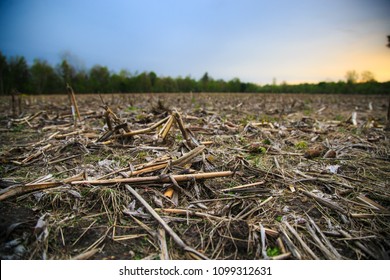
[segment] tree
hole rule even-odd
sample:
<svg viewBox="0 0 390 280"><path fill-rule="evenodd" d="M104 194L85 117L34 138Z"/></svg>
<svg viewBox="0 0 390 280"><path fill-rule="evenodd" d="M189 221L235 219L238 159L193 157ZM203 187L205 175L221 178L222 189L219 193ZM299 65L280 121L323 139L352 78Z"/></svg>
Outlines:
<svg viewBox="0 0 390 280"><path fill-rule="evenodd" d="M52 93L57 90L58 83L57 85L58 78L55 73L53 68L45 60L35 59L33 64L30 69L31 77L31 83L33 87L33 90L39 94L46 93Z"/></svg>
<svg viewBox="0 0 390 280"><path fill-rule="evenodd" d="M231 92L240 92L241 88L241 83L239 79L240 78L235 78L231 80L228 83L228 91Z"/></svg>
<svg viewBox="0 0 390 280"><path fill-rule="evenodd" d="M58 64L57 70L60 76L65 87L66 84L68 84L72 85L74 81L74 79L76 75L76 71L74 67L69 63L67 59L64 58L59 65Z"/></svg>
<svg viewBox="0 0 390 280"><path fill-rule="evenodd" d="M151 71L153 72L149 72L149 81L150 79L152 90L155 87L156 83L156 82L158 78L155 72Z"/></svg>
<svg viewBox="0 0 390 280"><path fill-rule="evenodd" d="M358 80L359 79L359 75L355 70L351 70L346 72L345 76L347 83L351 84L355 84Z"/></svg>
<svg viewBox="0 0 390 280"><path fill-rule="evenodd" d="M90 71L89 74L89 78L90 90L95 93L100 93L100 92L104 93L109 91L110 72L109 71L107 67L104 67L99 65L95 65Z"/></svg>
<svg viewBox="0 0 390 280"><path fill-rule="evenodd" d="M29 73L29 69L26 61L24 57L22 56L18 56L14 57L11 57L8 63L9 74L8 87L6 90L9 94L12 90L17 90L23 92L28 91Z"/></svg>
<svg viewBox="0 0 390 280"><path fill-rule="evenodd" d="M208 84L210 80L210 78L207 72L206 71L200 80L201 87L200 87L202 91L208 91Z"/></svg>
<svg viewBox="0 0 390 280"><path fill-rule="evenodd" d="M374 74L372 72L368 71L363 71L360 76L360 80L362 83L375 82Z"/></svg>
<svg viewBox="0 0 390 280"><path fill-rule="evenodd" d="M72 87L76 92L81 93L88 93L92 92L89 85L89 77L86 71L85 70L81 70L81 71L76 72L72 85Z"/></svg>
<svg viewBox="0 0 390 280"><path fill-rule="evenodd" d="M177 92L178 90L178 86L175 79L174 79L170 77L165 77L158 79L156 86L159 92Z"/></svg>
<svg viewBox="0 0 390 280"><path fill-rule="evenodd" d="M6 82L8 75L8 64L5 56L0 52L0 94L6 94L5 82Z"/></svg>
<svg viewBox="0 0 390 280"><path fill-rule="evenodd" d="M135 88L136 92L151 92L152 90L152 84L151 79L149 74L145 72L142 73L135 77Z"/></svg>

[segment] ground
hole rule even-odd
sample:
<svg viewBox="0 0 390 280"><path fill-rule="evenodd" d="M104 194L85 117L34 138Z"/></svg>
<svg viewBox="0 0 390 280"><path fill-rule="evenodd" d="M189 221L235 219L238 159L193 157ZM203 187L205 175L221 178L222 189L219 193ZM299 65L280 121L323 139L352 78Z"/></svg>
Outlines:
<svg viewBox="0 0 390 280"><path fill-rule="evenodd" d="M388 259L390 251L390 164L390 132L385 131L388 97L367 95L220 94L194 93L190 94L124 94L76 95L80 118L72 116L70 99L65 95L41 96L18 96L13 107L10 97L1 97L0 134L1 153L0 208L0 259L187 259L199 258L222 259ZM181 181L174 176L182 174L188 177L207 174L208 178ZM147 182L133 182L138 177L153 177ZM143 202L129 191L130 186L140 195ZM144 204L151 206L152 214Z"/></svg>

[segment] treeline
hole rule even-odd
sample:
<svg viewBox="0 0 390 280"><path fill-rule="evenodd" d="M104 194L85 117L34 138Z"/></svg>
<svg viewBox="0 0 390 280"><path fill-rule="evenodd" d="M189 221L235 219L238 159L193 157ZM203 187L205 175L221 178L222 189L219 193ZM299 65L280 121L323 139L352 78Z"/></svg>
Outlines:
<svg viewBox="0 0 390 280"><path fill-rule="evenodd" d="M366 79L361 81L357 80L355 71L347 72L346 81L330 82L321 82L316 84L308 83L290 85L284 82L280 84L273 83L264 85L242 82L237 78L227 81L220 79L213 79L207 72L198 80L191 77L159 77L153 72L144 72L137 74L132 74L124 69L118 73L112 72L105 66L97 65L88 70L78 70L65 59L54 67L44 60L36 59L30 67L23 56L19 56L7 58L0 51L0 94L11 94L15 92L34 94L66 93L66 85L70 84L77 93L126 93L135 92L139 93L170 92L243 92L266 93L332 93L342 94L346 93L371 94L388 94L390 90L390 82L379 83L374 80L372 74L366 71Z"/></svg>

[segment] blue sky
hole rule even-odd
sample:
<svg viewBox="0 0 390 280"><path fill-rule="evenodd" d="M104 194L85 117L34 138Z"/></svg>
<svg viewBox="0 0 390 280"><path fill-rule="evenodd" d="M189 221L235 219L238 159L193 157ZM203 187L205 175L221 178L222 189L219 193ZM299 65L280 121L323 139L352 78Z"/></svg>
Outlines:
<svg viewBox="0 0 390 280"><path fill-rule="evenodd" d="M207 71L212 78L228 80L237 77L244 81L262 84L271 83L273 78L291 83L344 79L345 72L352 69L361 72L367 70L372 71L378 81L390 81L390 49L385 47L390 30L390 1L384 0L242 0L109 0L105 1L99 0L0 0L0 51L7 56L24 55L30 64L34 58L44 59L53 65L58 64L65 53L76 66L89 68L96 64L107 66L112 72L126 69L132 72L154 71L161 76L189 76L198 79Z"/></svg>

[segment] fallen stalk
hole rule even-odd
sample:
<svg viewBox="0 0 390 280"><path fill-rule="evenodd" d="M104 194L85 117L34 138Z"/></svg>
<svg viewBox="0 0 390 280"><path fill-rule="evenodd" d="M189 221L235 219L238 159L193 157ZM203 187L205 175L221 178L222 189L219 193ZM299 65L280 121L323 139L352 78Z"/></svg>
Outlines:
<svg viewBox="0 0 390 280"><path fill-rule="evenodd" d="M74 181L70 184L76 185L80 184L85 185L95 185L118 184L122 183L131 184L139 184L162 183L170 183L171 181L168 175L164 176L165 175L161 176L136 177L126 178L122 178L103 180L94 180ZM173 175L171 176L178 182L182 182L194 180L204 179L208 179L220 177L225 177L233 175L233 171L223 171L219 172L213 172L193 174Z"/></svg>
<svg viewBox="0 0 390 280"><path fill-rule="evenodd" d="M344 209L330 201L320 197L314 194L309 192L302 189L300 191L305 195L316 200L319 203L323 205L341 213L342 214L347 215L347 213Z"/></svg>
<svg viewBox="0 0 390 280"><path fill-rule="evenodd" d="M228 222L235 221L245 221L241 219L230 218L217 216L197 211L193 211L185 209L171 208L163 208L161 209L156 209L156 210L171 214L186 215L201 217L210 219L215 220ZM279 233L277 231L267 228L263 228L265 229L265 233L273 237L277 237Z"/></svg>
<svg viewBox="0 0 390 280"><path fill-rule="evenodd" d="M165 122L171 117L169 116L158 122L147 128L143 129L136 130L127 132L123 134L113 136L115 137L113 138L126 137L133 136L135 135L142 134L150 132L154 129L156 128Z"/></svg>
<svg viewBox="0 0 390 280"><path fill-rule="evenodd" d="M23 194L34 191L46 189L60 186L73 181L82 179L86 176L84 171L72 177L67 178L62 181L47 182L43 182L33 183L22 185L11 186L0 195L0 201L2 201L10 197Z"/></svg>
<svg viewBox="0 0 390 280"><path fill-rule="evenodd" d="M137 193L131 186L127 185L125 185L125 186L134 197L141 202L141 203L146 209L157 221L171 237L172 237L176 244L186 251L192 253L201 258L205 260L209 258L207 257L193 248L185 244L184 242L172 229L158 214L142 197L142 196Z"/></svg>
<svg viewBox="0 0 390 280"><path fill-rule="evenodd" d="M202 152L205 148L206 147L202 145L202 146L197 147L194 149L185 154L181 157L175 160L172 160L170 164L169 159L164 161L154 163L153 165L141 165L141 167L136 166L136 170L128 172L126 174L130 177L145 173L147 173L155 171L166 168L169 164L181 166L187 163L193 158L195 157ZM96 180L100 180L112 175L122 172L127 171L130 169L130 167L126 167L121 169L120 169L107 174L100 177Z"/></svg>

